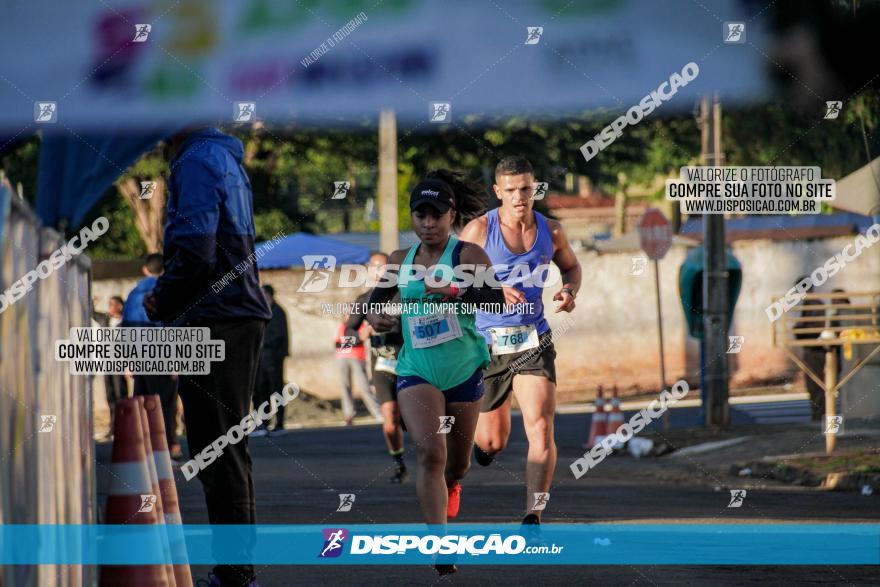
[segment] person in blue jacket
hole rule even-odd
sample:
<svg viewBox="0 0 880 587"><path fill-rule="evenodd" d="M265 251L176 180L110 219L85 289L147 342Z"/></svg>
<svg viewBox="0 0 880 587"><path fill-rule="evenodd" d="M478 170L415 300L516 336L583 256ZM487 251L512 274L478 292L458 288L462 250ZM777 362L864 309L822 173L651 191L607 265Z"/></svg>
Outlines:
<svg viewBox="0 0 880 587"><path fill-rule="evenodd" d="M243 148L241 141L214 128L190 128L175 135L171 140L169 192L164 240L164 272L143 301L148 317L171 326L209 327L211 339L225 342L225 360L211 362L209 375L180 375L179 392L183 402L189 454L192 459L245 418L250 409L263 332L272 314L260 286L255 260L255 235L251 186L242 162ZM220 457L202 467L198 476L203 485L210 524L256 524L252 463L246 434L238 443L228 443ZM256 586L252 564L221 564L214 567L210 586Z"/></svg>
<svg viewBox="0 0 880 587"><path fill-rule="evenodd" d="M134 376L134 396L154 394L158 396L162 409L168 446L172 458L177 459L182 457L181 448L176 435L177 403L177 386L176 375L164 374L147 375L139 374ZM146 276L130 292L123 313L121 327L162 327L161 322L150 320L143 306L143 297L153 289L163 271L163 256L157 252L146 256L141 272Z"/></svg>

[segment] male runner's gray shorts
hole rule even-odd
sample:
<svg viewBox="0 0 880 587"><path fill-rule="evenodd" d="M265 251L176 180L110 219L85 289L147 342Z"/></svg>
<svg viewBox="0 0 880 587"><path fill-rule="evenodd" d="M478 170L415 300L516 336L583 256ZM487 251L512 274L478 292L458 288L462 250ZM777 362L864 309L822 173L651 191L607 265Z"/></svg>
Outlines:
<svg viewBox="0 0 880 587"><path fill-rule="evenodd" d="M372 382L376 393L377 401L381 404L391 401L397 401L397 377L390 373L379 371L373 371Z"/></svg>
<svg viewBox="0 0 880 587"><path fill-rule="evenodd" d="M483 371L485 391L483 396L481 408L481 412L490 412L500 407L512 392L514 374L523 374L543 376L555 384L556 380L555 361L556 353L552 341L552 332L549 330L539 337L539 346L522 352L502 355L491 355L490 365Z"/></svg>
<svg viewBox="0 0 880 587"><path fill-rule="evenodd" d="M397 379L396 375L383 371L376 370L376 361L380 355L395 360L400 349L396 347L381 347L378 351L374 348L371 352L372 365L372 382L377 400L380 405L390 401L397 401Z"/></svg>

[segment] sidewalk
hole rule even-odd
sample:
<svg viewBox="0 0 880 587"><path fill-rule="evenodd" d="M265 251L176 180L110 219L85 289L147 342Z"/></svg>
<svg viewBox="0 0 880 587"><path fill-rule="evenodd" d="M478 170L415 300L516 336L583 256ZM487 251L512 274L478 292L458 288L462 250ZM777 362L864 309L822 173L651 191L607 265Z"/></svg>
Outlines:
<svg viewBox="0 0 880 587"><path fill-rule="evenodd" d="M770 472L778 462L813 466L817 474L826 474L849 466L870 473L875 465L880 463L880 423L853 423L844 434L839 435L833 460L824 457L825 440L818 423L739 426L724 430L714 431L701 428L675 429L668 433L656 432L639 435L654 441L656 451L665 455L635 459L625 451L618 451L599 465L596 472L604 478L633 481L646 480L708 486L749 488L784 487L791 476L775 475ZM739 475L740 471L746 468L752 468L751 476ZM757 462L768 463L765 467L753 466ZM813 464L824 461L824 467Z"/></svg>

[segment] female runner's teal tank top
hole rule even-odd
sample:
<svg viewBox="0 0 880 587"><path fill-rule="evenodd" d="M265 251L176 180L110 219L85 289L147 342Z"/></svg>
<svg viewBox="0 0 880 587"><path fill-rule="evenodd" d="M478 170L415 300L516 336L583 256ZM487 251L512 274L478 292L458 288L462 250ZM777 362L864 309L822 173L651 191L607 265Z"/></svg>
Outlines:
<svg viewBox="0 0 880 587"><path fill-rule="evenodd" d="M474 312L461 313L461 301L441 302L441 296L437 294L426 296L424 279L414 279L413 260L420 245L415 245L409 251L400 269L398 284L402 307L401 322L404 344L398 356L397 376L419 376L442 391L450 389L466 381L478 369L485 368L491 360L484 337L477 332ZM450 235L446 248L434 267L429 269L444 276L444 281L455 281L453 274L453 253L459 240L454 236Z"/></svg>

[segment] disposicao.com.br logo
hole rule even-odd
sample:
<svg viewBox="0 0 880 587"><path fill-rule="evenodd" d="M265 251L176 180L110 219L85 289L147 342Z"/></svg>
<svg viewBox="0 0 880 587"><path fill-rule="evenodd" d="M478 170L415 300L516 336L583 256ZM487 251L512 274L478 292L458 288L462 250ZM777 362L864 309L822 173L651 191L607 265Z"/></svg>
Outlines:
<svg viewBox="0 0 880 587"><path fill-rule="evenodd" d="M342 554L346 540L350 537L350 547L348 551L350 555L468 555L473 556L490 555L560 554L564 547L551 544L530 545L524 536L514 534L503 536L499 533L464 535L466 534L449 534L443 535L429 534L421 536L416 534L395 534L381 535L349 534L347 530L339 528L323 529L324 540L319 558L337 557Z"/></svg>
<svg viewBox="0 0 880 587"><path fill-rule="evenodd" d="M343 551L345 541L348 537L348 531L344 529L334 528L329 529L323 529L324 540L322 548L319 554L319 558L332 558L339 557Z"/></svg>
<svg viewBox="0 0 880 587"><path fill-rule="evenodd" d="M378 268L374 277L370 277L370 268L361 264L337 264L334 255L303 256L305 271L302 283L297 291L301 293L319 293L325 291L331 282L331 275L335 273L337 277L335 288L360 288L366 285L381 288L394 288L412 281L425 280L426 285L438 287L454 280L459 287L481 287L485 285L495 288L517 284L529 287L549 287L561 282L560 272L549 263L543 263L532 266L527 263L485 265L461 264L451 267L439 264L428 267L417 264L408 265L386 264ZM504 279L499 279L496 275L505 275Z"/></svg>

